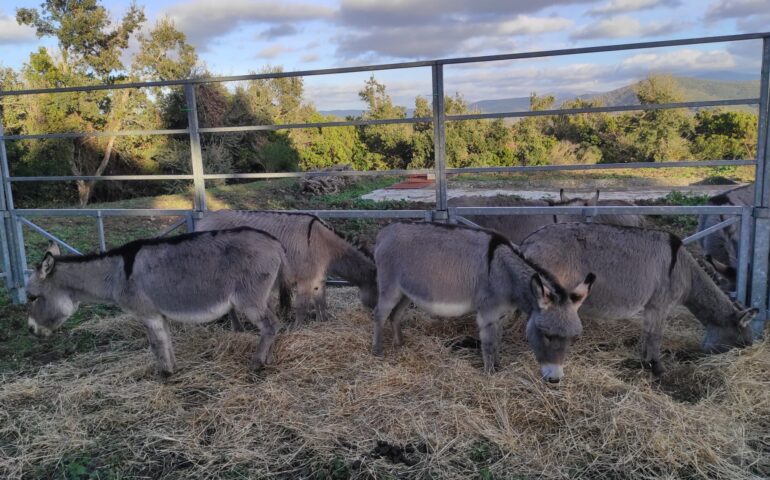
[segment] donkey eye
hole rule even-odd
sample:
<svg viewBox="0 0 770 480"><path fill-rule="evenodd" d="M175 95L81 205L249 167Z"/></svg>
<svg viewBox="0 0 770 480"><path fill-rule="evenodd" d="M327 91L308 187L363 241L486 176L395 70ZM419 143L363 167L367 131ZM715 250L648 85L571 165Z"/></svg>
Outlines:
<svg viewBox="0 0 770 480"><path fill-rule="evenodd" d="M548 334L544 334L544 338L548 341L553 341L553 339L556 338L552 335Z"/></svg>
<svg viewBox="0 0 770 480"><path fill-rule="evenodd" d="M37 295L33 295L28 293L27 296L27 301L30 302L30 303L36 301L38 297Z"/></svg>

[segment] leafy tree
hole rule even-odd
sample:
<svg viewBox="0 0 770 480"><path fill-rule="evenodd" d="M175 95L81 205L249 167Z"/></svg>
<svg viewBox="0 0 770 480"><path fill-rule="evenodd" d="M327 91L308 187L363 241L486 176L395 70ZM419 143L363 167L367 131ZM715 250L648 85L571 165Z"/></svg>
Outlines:
<svg viewBox="0 0 770 480"><path fill-rule="evenodd" d="M408 124L388 124L384 125L366 125L359 128L361 138L373 156L372 163L379 164L383 162L390 168L399 169L405 168L412 162L412 150L411 145L412 127ZM366 82L364 87L359 93L359 97L366 103L368 108L363 115L362 119L391 119L406 118L406 109L401 106L395 106L386 91L385 85L379 82L372 76Z"/></svg>
<svg viewBox="0 0 770 480"><path fill-rule="evenodd" d="M750 159L756 157L757 134L757 115L744 111L717 111L701 110L695 116L695 126L694 130L696 134L692 148L696 158L704 160L729 159Z"/></svg>

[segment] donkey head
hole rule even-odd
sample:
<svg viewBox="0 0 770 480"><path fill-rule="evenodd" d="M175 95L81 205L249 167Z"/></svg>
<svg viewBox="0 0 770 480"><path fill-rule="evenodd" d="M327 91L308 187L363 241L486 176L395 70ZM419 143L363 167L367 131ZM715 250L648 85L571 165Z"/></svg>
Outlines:
<svg viewBox="0 0 770 480"><path fill-rule="evenodd" d="M702 348L705 353L721 353L735 347L741 348L753 345L753 334L751 326L751 322L758 312L758 308L750 308L744 309L734 308L733 312L723 325L719 325L711 324L706 326L706 333Z"/></svg>
<svg viewBox="0 0 770 480"><path fill-rule="evenodd" d="M61 254L57 244L51 243L41 263L36 269L28 282L27 291L28 301L30 305L29 310L28 323L30 332L36 336L46 337L61 326L74 312L79 305L72 300L66 290L56 286L50 279L54 272L56 261L54 256Z"/></svg>
<svg viewBox="0 0 770 480"><path fill-rule="evenodd" d="M578 310L588 295L595 278L594 273L589 273L583 282L576 287L572 292L564 292L559 285L546 285L538 274L532 276L530 284L531 291L537 301L537 306L531 312L527 325L527 337L530 347L533 351L540 366L543 378L552 383L559 382L563 375L563 365L569 345L582 331L582 324L578 315Z"/></svg>

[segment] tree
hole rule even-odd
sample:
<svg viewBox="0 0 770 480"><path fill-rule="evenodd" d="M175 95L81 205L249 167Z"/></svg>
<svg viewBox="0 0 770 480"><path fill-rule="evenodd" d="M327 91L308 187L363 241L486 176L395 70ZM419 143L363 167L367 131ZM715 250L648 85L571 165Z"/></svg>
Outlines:
<svg viewBox="0 0 770 480"><path fill-rule="evenodd" d="M630 123L630 139L636 149L638 161L673 161L687 158L690 154L689 143L686 137L687 132L691 130L691 119L684 111L669 109L650 109L642 112L633 117ZM684 96L675 79L669 75L652 75L637 84L635 89L638 100L643 105L661 104L681 102Z"/></svg>
<svg viewBox="0 0 770 480"><path fill-rule="evenodd" d="M360 136L374 157L373 163L384 162L388 168L402 169L407 167L412 161L412 126L407 124L387 124L383 125L366 125L359 128ZM401 106L395 106L386 91L385 85L378 82L373 76L367 80L363 89L359 92L359 96L366 104L368 108L364 113L362 119L391 119L406 118L406 109Z"/></svg>
<svg viewBox="0 0 770 480"><path fill-rule="evenodd" d="M95 0L66 1L46 0L41 6L40 10L24 8L17 9L16 19L19 24L35 27L38 37L51 36L58 40L60 61L55 61L43 47L31 57L25 75L27 80L41 87L54 87L115 82L125 75L125 68L121 61L121 56L128 47L129 38L146 19L142 10L133 3L120 21L114 26L107 10ZM59 113L67 116L64 123L46 122L51 131L62 131L62 125L76 131L103 130L113 131L121 129L131 93L127 88L119 91L86 92L65 96L66 105L58 104ZM108 166L113 153L115 137L109 137L103 146L98 138L81 137L74 140L69 159L70 169L74 175L89 175L100 176ZM78 180L77 184L80 204L84 205L89 201L95 182Z"/></svg>

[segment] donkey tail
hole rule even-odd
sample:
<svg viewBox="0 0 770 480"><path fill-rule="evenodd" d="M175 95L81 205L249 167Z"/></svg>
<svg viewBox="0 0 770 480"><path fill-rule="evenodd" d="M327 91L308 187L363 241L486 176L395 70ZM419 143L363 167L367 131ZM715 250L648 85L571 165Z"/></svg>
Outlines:
<svg viewBox="0 0 770 480"><path fill-rule="evenodd" d="M286 254L283 248L281 250L281 263L280 265L277 279L279 291L279 308L282 315L287 315L291 308L291 299L292 301L291 290L292 286L296 282L295 275L288 262Z"/></svg>

